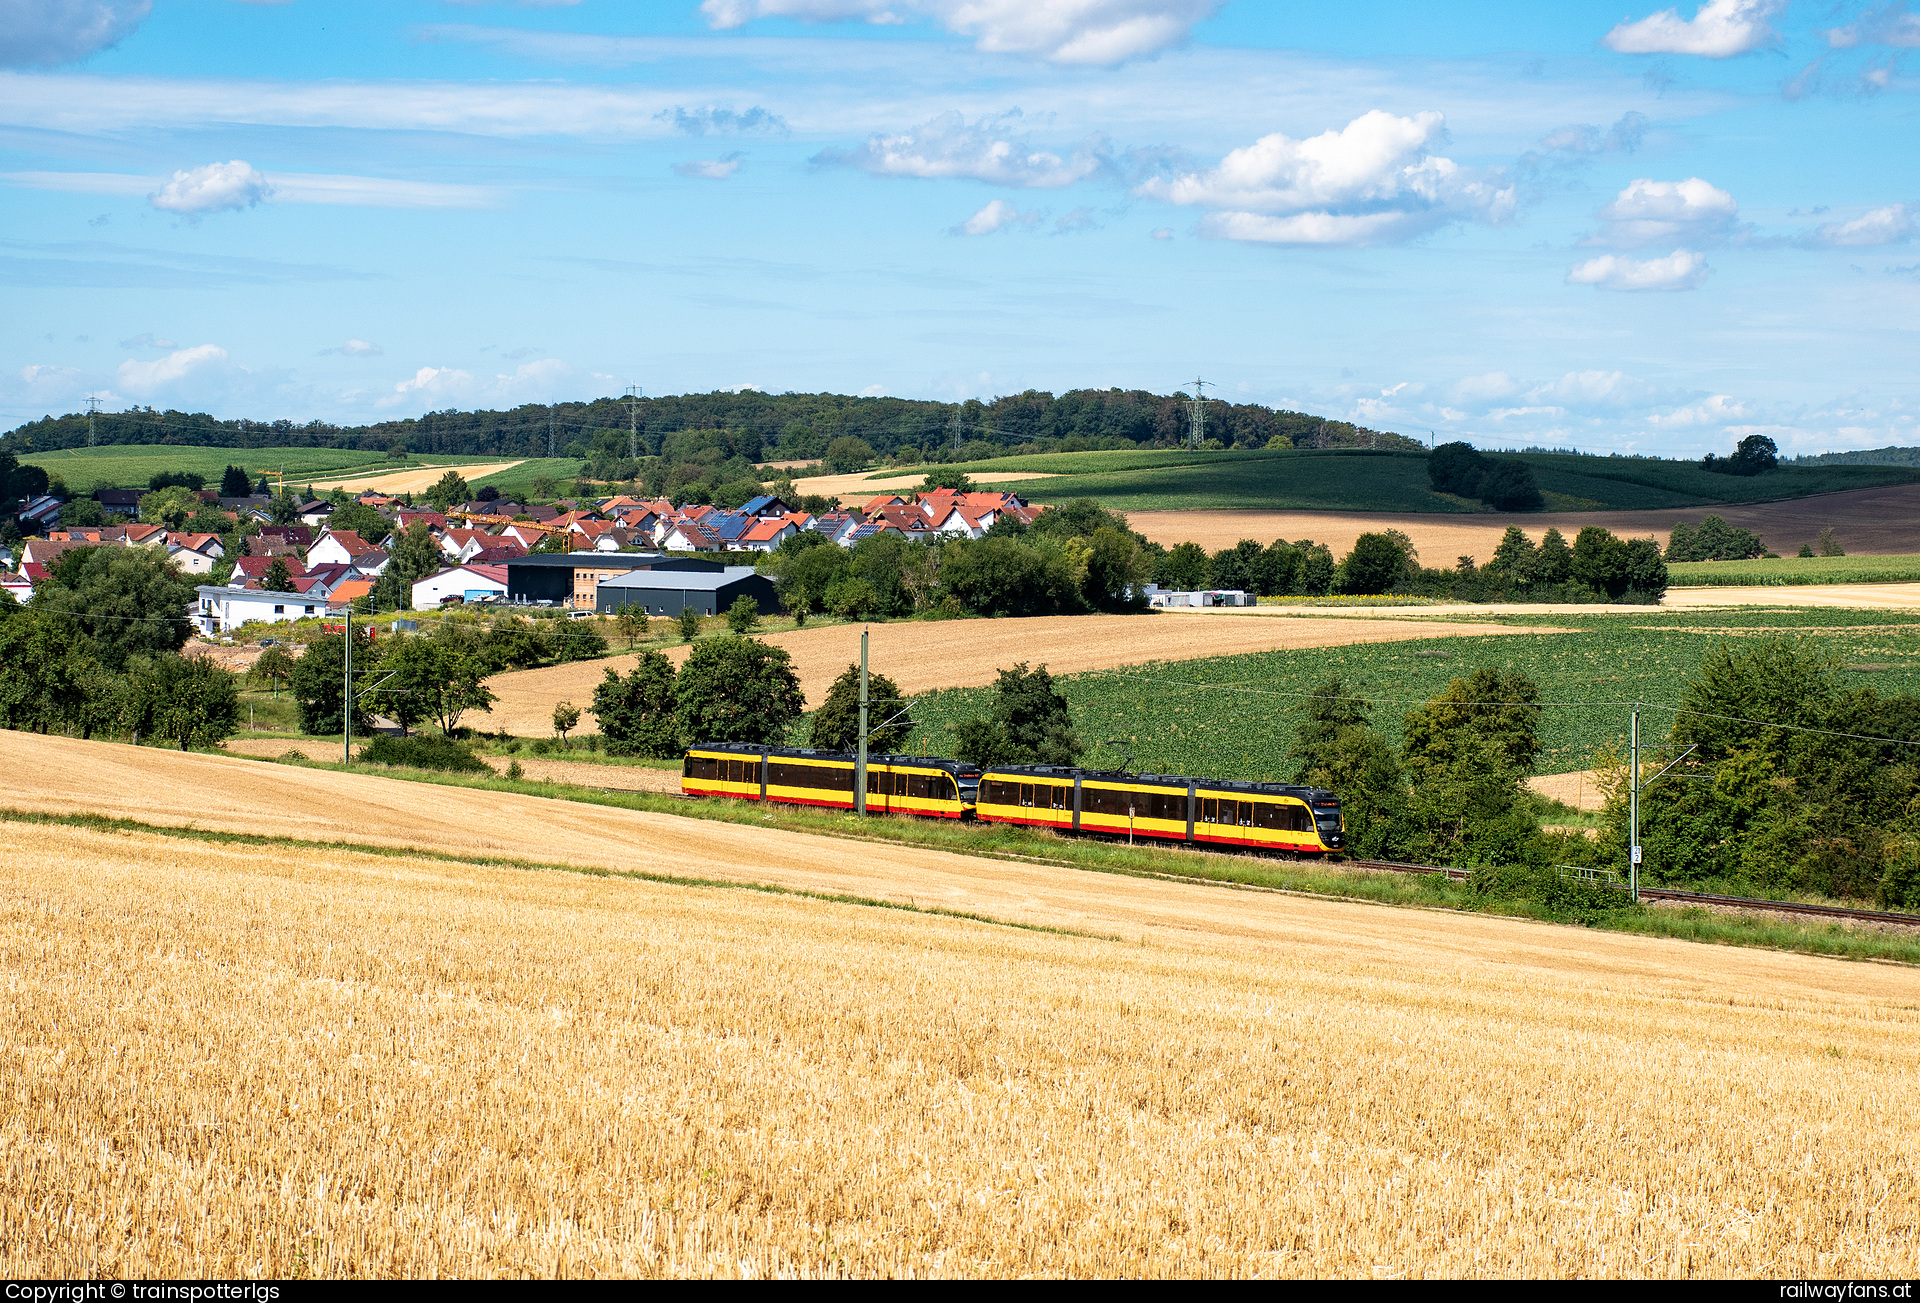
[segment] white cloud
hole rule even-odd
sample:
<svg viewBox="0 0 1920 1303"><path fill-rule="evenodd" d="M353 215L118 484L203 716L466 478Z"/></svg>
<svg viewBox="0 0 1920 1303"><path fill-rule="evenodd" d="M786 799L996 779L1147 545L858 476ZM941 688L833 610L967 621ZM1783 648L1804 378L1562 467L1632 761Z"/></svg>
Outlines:
<svg viewBox="0 0 1920 1303"><path fill-rule="evenodd" d="M1022 213L1016 206L1006 200L996 199L986 204L965 221L951 230L951 234L973 236L990 234L1010 226L1032 228L1044 215L1036 212Z"/></svg>
<svg viewBox="0 0 1920 1303"><path fill-rule="evenodd" d="M1174 234L1172 228L1166 227L1154 228L1150 233L1151 238L1163 241L1172 239Z"/></svg>
<svg viewBox="0 0 1920 1303"><path fill-rule="evenodd" d="M1891 3L1869 13L1853 23L1827 30L1825 34L1832 48L1851 48L1866 44L1873 44L1904 48L1920 47L1920 16L1908 12L1904 3Z"/></svg>
<svg viewBox="0 0 1920 1303"><path fill-rule="evenodd" d="M1035 56L1059 63L1108 66L1186 42L1194 24L1217 11L1222 0L703 0L701 8L714 28L736 28L756 18L778 17L810 22L857 20L877 24L893 24L920 17L931 18L953 33L973 37L980 51Z"/></svg>
<svg viewBox="0 0 1920 1303"><path fill-rule="evenodd" d="M724 107L708 107L690 111L680 105L668 110L662 110L653 116L656 121L671 124L674 129L688 135L701 136L708 134L753 134L786 135L790 129L782 117L756 105L741 113Z"/></svg>
<svg viewBox="0 0 1920 1303"><path fill-rule="evenodd" d="M1300 141L1277 132L1227 154L1218 166L1203 172L1149 179L1135 190L1142 196L1219 210L1201 221L1201 233L1222 238L1275 243L1366 245L1405 239L1457 220L1501 221L1515 206L1515 188L1498 184L1502 177L1474 172L1428 150L1445 139L1444 118L1434 111L1406 118L1373 109L1341 129Z"/></svg>
<svg viewBox="0 0 1920 1303"><path fill-rule="evenodd" d="M1776 39L1770 19L1784 8L1786 0L1707 0L1690 21L1679 18L1677 9L1662 10L1640 21L1619 23L1602 40L1607 47L1617 52L1633 54L1686 54L1721 59L1749 52Z"/></svg>
<svg viewBox="0 0 1920 1303"><path fill-rule="evenodd" d="M243 209L254 206L269 196L272 189L265 177L243 160L234 160L227 163L216 163L174 173L172 179L147 198L154 208L195 218L214 212Z"/></svg>
<svg viewBox="0 0 1920 1303"><path fill-rule="evenodd" d="M50 66L81 59L128 36L149 13L152 0L0 0L0 66Z"/></svg>
<svg viewBox="0 0 1920 1303"><path fill-rule="evenodd" d="M1804 233L1798 242L1811 247L1835 248L1880 246L1907 242L1914 234L1915 225L1912 214L1906 204L1894 204L1874 209L1851 221L1825 224Z"/></svg>
<svg viewBox="0 0 1920 1303"><path fill-rule="evenodd" d="M692 179L723 180L732 176L742 165L742 153L735 151L717 159L688 161L673 165L673 171L681 177Z"/></svg>
<svg viewBox="0 0 1920 1303"><path fill-rule="evenodd" d="M172 352L166 357L151 361L126 360L121 363L117 373L121 386L136 395L151 393L206 370L224 368L230 359L224 348L210 343Z"/></svg>
<svg viewBox="0 0 1920 1303"><path fill-rule="evenodd" d="M493 187L331 174L256 173L266 186L259 194L258 202L357 206L410 209L497 207L504 193ZM130 174L36 171L0 173L0 182L28 188L61 192L128 196L148 195L180 184L190 173L176 173L172 181Z"/></svg>
<svg viewBox="0 0 1920 1303"><path fill-rule="evenodd" d="M339 355L351 357L383 356L385 350L376 343L350 338L337 347L321 350L322 355Z"/></svg>
<svg viewBox="0 0 1920 1303"><path fill-rule="evenodd" d="M1483 375L1463 378L1454 385L1454 395L1457 401L1472 403L1506 398L1519 390L1519 384L1511 376L1501 370Z"/></svg>
<svg viewBox="0 0 1920 1303"><path fill-rule="evenodd" d="M907 133L871 135L863 145L852 151L825 150L812 159L816 165L849 165L873 175L922 178L963 178L1022 188L1061 188L1085 179L1106 167L1104 141L1088 141L1067 157L1034 147L1013 129L1022 122L1018 110L970 123L957 111L945 112Z"/></svg>
<svg viewBox="0 0 1920 1303"><path fill-rule="evenodd" d="M351 175L268 173L263 176L271 190L263 197L269 202L409 209L484 208L498 206L505 197L497 187L454 184Z"/></svg>
<svg viewBox="0 0 1920 1303"><path fill-rule="evenodd" d="M1684 242L1699 245L1721 244L1735 232L1739 206L1731 194L1694 176L1679 182L1662 182L1644 178L1634 180L1597 214L1608 224L1603 232L1585 242L1631 248Z"/></svg>
<svg viewBox="0 0 1920 1303"><path fill-rule="evenodd" d="M1556 380L1535 386L1525 394L1528 402L1548 402L1567 407L1595 407L1616 408L1645 404L1655 400L1658 391L1646 382L1622 372L1593 370L1566 373Z"/></svg>
<svg viewBox="0 0 1920 1303"><path fill-rule="evenodd" d="M512 374L498 374L484 380L463 369L420 367L413 376L394 385L391 391L374 404L379 408L423 406L427 408L452 403L471 405L476 403L514 405L555 400L575 393L584 381L607 382L611 377L586 375L561 359L547 358L520 365Z"/></svg>
<svg viewBox="0 0 1920 1303"><path fill-rule="evenodd" d="M142 333L121 341L119 346L123 349L149 348L163 350L172 350L178 347L175 341L159 338L150 333Z"/></svg>
<svg viewBox="0 0 1920 1303"><path fill-rule="evenodd" d="M1591 285L1601 289L1628 291L1672 291L1696 289L1703 283L1709 271L1703 255L1682 248L1664 258L1638 260L1612 255L1605 255L1576 264L1567 272L1566 283Z"/></svg>
<svg viewBox="0 0 1920 1303"><path fill-rule="evenodd" d="M1643 141L1649 126L1648 117L1636 111L1627 111L1605 132L1595 125L1575 124L1560 127L1542 138L1540 143L1546 149L1560 153L1578 155L1592 155L1610 152L1635 152Z"/></svg>
<svg viewBox="0 0 1920 1303"><path fill-rule="evenodd" d="M1728 395L1721 394L1708 397L1665 413L1650 413L1645 419L1649 425L1664 428L1678 428L1703 425L1723 425L1733 421L1746 419L1754 415L1753 409Z"/></svg>

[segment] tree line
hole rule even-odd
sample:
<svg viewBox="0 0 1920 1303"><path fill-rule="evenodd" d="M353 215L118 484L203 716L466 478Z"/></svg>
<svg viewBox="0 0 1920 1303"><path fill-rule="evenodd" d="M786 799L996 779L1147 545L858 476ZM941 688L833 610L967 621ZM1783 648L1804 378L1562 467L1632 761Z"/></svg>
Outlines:
<svg viewBox="0 0 1920 1303"><path fill-rule="evenodd" d="M959 403L830 394L768 394L753 390L640 398L632 407L617 397L495 410L445 411L355 427L321 422L220 420L206 414L141 408L94 417L95 438L100 444L174 444L236 448L311 447L458 455L546 456L550 442L559 455L589 458L599 438L626 452L631 434L646 456L660 456L667 438L678 431L717 429L742 432L751 442L755 461L767 450L783 456L818 458L838 436L857 436L886 456L905 448L928 450L978 443L991 450L1029 444L1132 447L1176 444L1187 437L1187 397L1109 388L1056 394L1038 391ZM1415 440L1309 414L1209 399L1207 428L1226 445L1266 447L1276 435L1301 446L1419 448ZM0 450L20 454L88 446L88 414L72 413L22 424L0 437Z"/></svg>

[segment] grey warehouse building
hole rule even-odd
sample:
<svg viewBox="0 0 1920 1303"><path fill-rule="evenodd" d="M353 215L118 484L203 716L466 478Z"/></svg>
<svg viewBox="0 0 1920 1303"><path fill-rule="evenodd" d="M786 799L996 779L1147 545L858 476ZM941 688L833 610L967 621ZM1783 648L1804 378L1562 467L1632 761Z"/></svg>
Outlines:
<svg viewBox="0 0 1920 1303"><path fill-rule="evenodd" d="M772 581L749 566L729 566L716 573L652 570L636 570L624 576L600 581L597 588L599 614L616 614L630 605L641 607L649 615L676 616L689 607L702 616L724 614L742 595L755 599L762 615L777 615L781 608Z"/></svg>
<svg viewBox="0 0 1920 1303"><path fill-rule="evenodd" d="M515 603L548 601L555 605L565 605L576 591L576 570L585 567L602 572L617 569L669 570L704 572L718 572L723 567L717 562L658 553L580 552L537 554L514 558L506 563L508 575L508 600Z"/></svg>

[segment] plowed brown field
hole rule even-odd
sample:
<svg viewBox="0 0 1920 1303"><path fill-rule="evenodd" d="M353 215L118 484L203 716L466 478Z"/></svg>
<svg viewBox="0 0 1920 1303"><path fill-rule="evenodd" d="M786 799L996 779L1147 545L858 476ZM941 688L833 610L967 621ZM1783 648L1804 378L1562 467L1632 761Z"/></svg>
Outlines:
<svg viewBox="0 0 1920 1303"><path fill-rule="evenodd" d="M0 945L6 964L0 1124L0 1270L11 1277L631 1274L1900 1276L1919 1251L1920 972L1467 916L1164 883L221 758L0 732L0 806L119 813L150 821L522 856L936 903L1103 935L1053 935L816 900L423 859L9 824L0 840Z"/></svg>
<svg viewBox="0 0 1920 1303"><path fill-rule="evenodd" d="M1432 637L1556 631L1487 624L1454 624L1418 619L1349 619L1304 617L1236 621L1212 620L1191 612L1137 616L1104 615L993 620L916 621L870 625L869 667L892 678L905 693L992 683L999 669L1024 661L1063 674L1149 662L1287 648L1331 646ZM486 684L498 697L491 714L474 717L490 730L529 736L550 735L554 704L567 699L585 709L608 668L625 673L638 661L635 655L495 675ZM834 678L859 659L859 625L823 625L770 635L762 640L789 650L811 708L821 703ZM683 645L666 653L677 664L684 662L689 649ZM581 729L598 727L590 711L582 717Z"/></svg>
<svg viewBox="0 0 1920 1303"><path fill-rule="evenodd" d="M1808 497L1783 502L1634 511L1457 515L1223 510L1127 512L1132 528L1169 547L1190 540L1213 552L1249 538L1263 543L1310 538L1329 545L1337 558L1349 551L1359 534L1393 528L1407 532L1428 567L1450 568L1459 555L1472 555L1485 564L1508 525L1518 525L1537 541L1549 527L1559 528L1570 542L1581 528L1597 524L1625 537L1657 536L1664 543L1677 522L1696 524L1707 514L1719 514L1731 525L1757 531L1772 549L1790 555L1803 542L1815 542L1822 528L1831 525L1849 554L1920 555L1920 485L1901 485Z"/></svg>

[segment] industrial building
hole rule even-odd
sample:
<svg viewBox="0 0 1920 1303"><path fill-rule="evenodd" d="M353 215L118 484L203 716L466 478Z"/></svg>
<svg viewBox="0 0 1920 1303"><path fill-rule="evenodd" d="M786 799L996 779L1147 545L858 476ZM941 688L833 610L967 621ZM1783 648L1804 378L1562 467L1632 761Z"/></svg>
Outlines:
<svg viewBox="0 0 1920 1303"><path fill-rule="evenodd" d="M781 608L772 581L749 566L713 567L717 573L698 573L682 570L638 570L598 583L596 608L600 614L616 614L629 606L641 607L647 615L674 617L689 608L702 617L723 614L743 595L754 598L762 615L777 615Z"/></svg>
<svg viewBox="0 0 1920 1303"><path fill-rule="evenodd" d="M507 600L512 603L546 603L589 610L596 609L595 587L602 581L633 570L666 570L713 573L723 569L719 562L654 553L581 552L537 554L507 560Z"/></svg>

